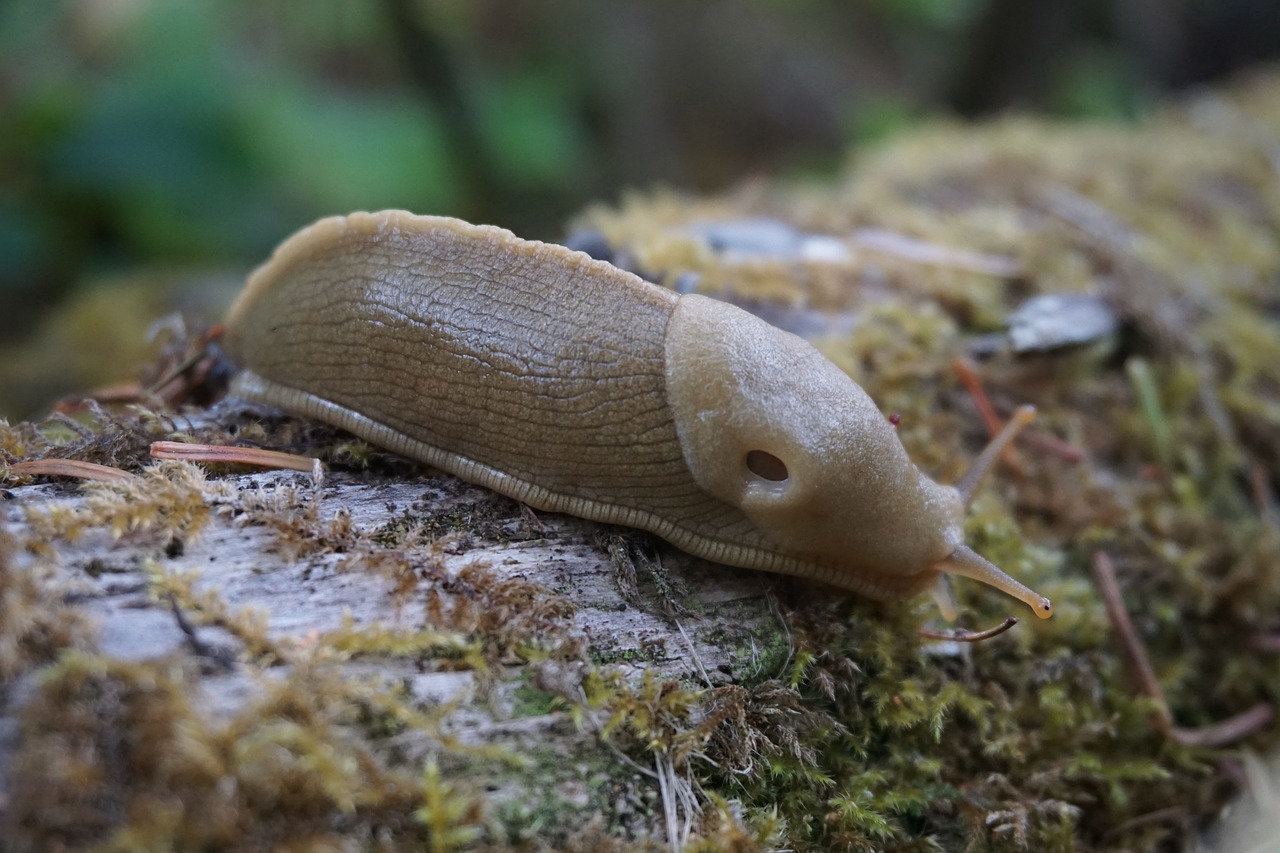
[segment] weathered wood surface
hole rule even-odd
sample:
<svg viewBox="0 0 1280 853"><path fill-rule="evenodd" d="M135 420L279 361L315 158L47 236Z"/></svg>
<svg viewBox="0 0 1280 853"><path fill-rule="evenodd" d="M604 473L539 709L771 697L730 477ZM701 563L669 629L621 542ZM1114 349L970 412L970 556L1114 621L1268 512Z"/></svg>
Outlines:
<svg viewBox="0 0 1280 853"><path fill-rule="evenodd" d="M656 548L671 579L685 588L680 601L690 612L680 619L689 638L686 642L672 618L664 615L653 584L641 574L637 580L650 600L630 600L602 537L622 531L560 514L534 514L511 501L437 472L407 483L348 473L327 473L317 494L310 476L287 471L224 477L216 482L233 492L290 488L299 492L299 508L318 499L321 525L345 511L357 532L374 532L406 513L410 518L436 516L477 506L486 509L488 529L508 531L510 540L482 540L467 532L446 533L434 554L448 573L468 564L484 564L496 577L526 579L570 600L577 607L571 629L588 639L593 655L623 659L640 654L664 675L703 681L697 662L708 672L729 672L753 662L738 660L720 641L707 641L708 632L732 631L748 639L753 628L773 622L766 599L768 576L696 560L648 536L639 541ZM379 623L402 628L420 625L425 614L411 596L394 595L390 581L374 572L360 572L360 558L344 569L349 553L319 553L296 559L275 544L280 534L241 515L232 518L214 513L209 526L170 557L144 534L114 538L109 530L89 530L75 542L53 542L60 570L57 580L74 590L84 611L98 623L100 652L135 661L190 650L169 605L148 595L147 559L166 573L196 572L203 587L218 590L230 609L260 608L268 615L269 634L278 641L301 641L308 633L335 630L349 617L358 625ZM3 505L5 522L23 539L23 512L58 504L74 511L80 499L71 485L39 485L14 488Z"/></svg>
<svg viewBox="0 0 1280 853"><path fill-rule="evenodd" d="M580 680L584 666L601 663L636 680L644 672L696 686L723 683L758 669L781 620L773 611L767 576L697 561L658 542L570 517L532 513L514 502L437 472L401 479L330 471L321 481L291 471L214 477L202 486L210 512L206 526L195 535L173 539L154 528L114 534L107 525L80 530L74 540L46 540L47 554L16 553L6 571L38 573L42 585L90 621L83 651L115 662L171 665L185 660L191 704L210 728L228 725L302 661L320 660L342 678L394 687L408 706L430 711L445 708L438 732L406 730L389 744L367 744L374 754L401 767L419 767L442 752L459 758L471 747L495 746L512 756L562 755L567 773L495 775L484 762L471 781L488 786L491 801L555 805L561 825L542 827L549 837L562 836L601 811L601 791L615 791L610 823L621 821L637 837L662 835L660 781L600 742L601 717L586 708ZM547 658L531 663L507 648L479 680L475 669L429 653L325 653L324 644L333 637L430 630L422 591L385 571L387 556L420 572L419 588L449 589L450 579L477 568L487 582L529 581L531 594L568 604ZM19 543L28 541L46 527L32 516L85 514L89 499L73 484L13 487L0 505L4 525ZM25 742L17 721L46 671L41 667L0 688L0 819L17 794L10 770ZM413 545L380 546L377 533L446 517L459 527ZM233 615L232 622L260 613L271 653L210 618L216 611ZM614 556L636 546L655 549L661 567L644 569L630 582ZM522 706L521 689L562 699L551 712L531 712ZM167 579L191 579L189 601L179 604ZM94 485L95 495L112 494L113 486ZM467 635L459 630L453 638L462 647ZM444 593L466 597L466 588Z"/></svg>

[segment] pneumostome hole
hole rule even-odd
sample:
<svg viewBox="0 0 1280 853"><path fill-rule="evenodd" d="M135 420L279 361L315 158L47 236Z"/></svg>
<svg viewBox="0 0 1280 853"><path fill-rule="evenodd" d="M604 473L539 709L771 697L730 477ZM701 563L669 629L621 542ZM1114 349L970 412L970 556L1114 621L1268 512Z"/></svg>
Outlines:
<svg viewBox="0 0 1280 853"><path fill-rule="evenodd" d="M754 474L768 481L781 482L787 480L789 476L788 468L781 459L765 451L753 450L746 455L746 467Z"/></svg>

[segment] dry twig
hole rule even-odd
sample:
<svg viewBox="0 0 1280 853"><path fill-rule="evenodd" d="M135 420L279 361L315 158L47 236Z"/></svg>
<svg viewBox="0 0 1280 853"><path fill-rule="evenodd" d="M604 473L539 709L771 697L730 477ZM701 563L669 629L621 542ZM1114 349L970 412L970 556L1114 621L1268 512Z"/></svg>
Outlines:
<svg viewBox="0 0 1280 853"><path fill-rule="evenodd" d="M1164 695L1143 644L1124 605L1113 562L1105 552L1097 551L1093 558L1093 574L1109 618L1120 642L1123 656L1142 693L1155 701L1158 707L1155 724L1162 733L1184 746L1221 746L1237 741L1268 725L1274 717L1274 708L1266 703L1258 703L1246 711L1210 725L1192 729L1182 728L1175 725Z"/></svg>

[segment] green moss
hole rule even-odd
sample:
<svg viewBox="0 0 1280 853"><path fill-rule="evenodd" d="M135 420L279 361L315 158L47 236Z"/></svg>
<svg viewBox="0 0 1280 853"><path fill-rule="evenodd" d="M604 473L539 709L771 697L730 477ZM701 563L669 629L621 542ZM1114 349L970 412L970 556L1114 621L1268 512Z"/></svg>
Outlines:
<svg viewBox="0 0 1280 853"><path fill-rule="evenodd" d="M519 789L529 792L518 799L508 799L500 806L506 841L513 844L527 843L552 843L555 837L563 839L572 834L571 828L597 822L602 836L626 837L623 824L628 818L630 796L618 796L627 787L624 774L619 774L614 756L599 744L575 751L571 756L554 747L533 747L528 751L529 764L514 780Z"/></svg>
<svg viewBox="0 0 1280 853"><path fill-rule="evenodd" d="M205 476L201 468L186 462L158 462L144 469L142 478L126 482L89 482L82 487L87 499L73 512L64 505L31 508L24 514L29 535L27 545L34 550L45 551L55 539L72 541L87 530L106 528L116 540L127 534L150 536L163 547L198 535L208 523L210 511L204 496Z"/></svg>
<svg viewBox="0 0 1280 853"><path fill-rule="evenodd" d="M857 611L850 626L828 606L794 605L795 639L788 683L829 726L806 738L806 759L764 750L749 774L717 777L752 809L777 810L788 844L800 849L930 848L947 849L1147 849L1185 839L1186 826L1142 819L1176 802L1199 820L1212 817L1227 785L1212 765L1231 756L1231 748L1184 747L1161 736L1153 725L1154 703L1134 695L1087 568L1094 551L1103 547L1116 559L1134 618L1179 726L1205 725L1280 696L1275 655L1252 651L1256 637L1275 634L1280 603L1276 497L1280 484L1280 328L1272 304L1280 260L1280 190L1258 140L1280 126L1280 86L1268 73L1205 97L1214 113L1167 111L1138 127L1064 126L1017 118L978 128L941 124L857 156L836 188L781 189L699 201L633 194L616 210L594 209L582 218L655 272L698 271L704 288L753 307L844 311L851 331L822 339L821 350L865 386L883 410L901 415L899 433L916 463L945 481L958 475L981 442L971 402L957 388L948 363L971 336L991 332L1020 299L1034 293L1091 292L1105 296L1127 330L1096 352L994 357L981 370L997 409L1031 401L1040 411L1038 428L1083 446L1087 461L1073 466L1046 451L1017 451L975 503L965 525L968 544L1055 601L1056 616L952 657L924 651L910 634L916 618L906 611ZM943 249L977 251L1016 262L1021 272L1005 279L868 251L821 275L846 279L843 299L820 289L814 263L725 262L690 239L689 223L763 216L842 239L867 224ZM961 580L956 590L974 624L992 624L1008 614L1007 601ZM742 723L723 740L727 755L748 755L751 739ZM1275 730L1254 732L1253 746L1275 746Z"/></svg>
<svg viewBox="0 0 1280 853"><path fill-rule="evenodd" d="M795 653L790 636L779 625L765 632L753 631L741 626L735 627L731 617L724 620L724 628L711 637L707 637L706 641L718 647L732 649L730 656L735 665L733 675L735 682L750 688L765 680L777 678Z"/></svg>
<svg viewBox="0 0 1280 853"><path fill-rule="evenodd" d="M54 567L43 561L20 569L17 563L19 544L4 525L0 525L0 683L9 682L28 672L53 660L64 650L88 647L92 642L94 631L91 621L80 611L65 600L65 590L52 580L55 574Z"/></svg>
<svg viewBox="0 0 1280 853"><path fill-rule="evenodd" d="M464 794L460 785L452 784L442 779L439 768L434 761L429 761L424 769L422 789L422 806L413 814L428 830L427 849L434 853L447 853L468 848L483 835L482 823L484 819L484 801L477 793Z"/></svg>
<svg viewBox="0 0 1280 853"><path fill-rule="evenodd" d="M611 650L592 647L589 651L589 658L592 663L601 666L607 666L625 663L635 665L652 664L664 660L667 655L662 643L652 643L638 648L632 647Z"/></svg>
<svg viewBox="0 0 1280 853"><path fill-rule="evenodd" d="M616 651L573 630L574 602L521 578L502 578L477 563L447 574L440 555L522 536L505 501L473 501L421 520L406 512L365 536L301 491L228 499L295 553L343 553L343 570L377 572L425 606L424 622L398 630L344 624L309 650L270 642L263 621L199 592L192 577L153 570L151 585L198 621L224 625L243 641L251 665L289 664L284 683L228 724L214 725L190 712L190 674L175 664L125 665L64 652L86 641L78 629L62 633L58 598L0 572L0 665L17 674L59 658L24 717L19 790L55 793L15 799L12 829L28 848L105 837L118 846L219 846L235 835L247 844L364 842L389 836L419 849L550 844L563 849L653 849L653 842L626 840L657 825L665 807L691 834L690 850L1088 850L1177 848L1220 811L1231 785L1221 769L1241 749L1275 749L1274 726L1231 746L1186 746L1152 723L1165 710L1180 727L1204 726L1280 696L1276 659L1258 640L1280 631L1280 537L1275 496L1280 483L1280 331L1273 290L1280 268L1280 190L1259 139L1280 127L1280 83L1274 75L1214 95L1215 110L1168 111L1134 127L1059 125L1014 118L979 128L940 124L858 156L829 187L776 187L709 200L641 193L583 216L648 271L668 280L693 271L702 290L796 318L827 317L821 350L871 391L920 467L945 482L959 476L985 440L973 401L954 379L950 362L1029 294L1100 293L1125 329L1088 352L995 353L979 369L997 411L1031 401L1040 421L977 497L965 522L968 544L1055 601L1056 615L971 647L925 642L915 633L933 613L923 601L879 607L785 581L774 586L779 624L756 633L728 626L715 638L734 663L733 683L707 688L656 675L668 652L658 645ZM575 755L532 747L522 756L462 741L449 729L455 706L418 707L399 686L354 684L334 673L351 656L413 659L420 667L470 668L487 698L512 677L517 718L562 712L584 735ZM135 492L94 486L86 515L32 518L38 529L59 537L100 525L153 544L198 534L204 505L180 468L157 468ZM158 422L94 419L0 428L4 461L53 452L141 468L137 450ZM690 223L763 217L846 242L847 258L728 260L697 239ZM1115 560L1127 607L1165 693L1167 710L1135 692L1087 567L1099 548ZM958 579L965 625L997 624L1013 605L990 589ZM943 252L929 261L858 244L859 228L882 228ZM685 597L670 574L635 575L649 610L672 613ZM428 741L434 763L399 767L391 744L412 733ZM982 273L955 261L957 250L982 253L1016 272ZM550 661L572 671L555 689L529 674ZM485 781L540 793L521 802L481 791ZM1049 449L1051 436L1084 450L1082 463ZM298 440L309 428L289 421L276 427Z"/></svg>
<svg viewBox="0 0 1280 853"><path fill-rule="evenodd" d="M560 697L544 691L526 682L519 685L512 694L512 704L511 713L514 718L535 717L546 715L564 707L565 700Z"/></svg>
<svg viewBox="0 0 1280 853"><path fill-rule="evenodd" d="M90 656L69 655L43 677L38 695L22 710L22 743L13 765L26 782L11 805L9 837L21 850L100 842L109 850L160 846L245 848L286 838L318 844L358 828L408 828L420 789L411 778L384 766L355 739L345 725L352 711L340 692L308 689L323 674L300 670L226 725L216 727L192 709L192 675L176 663L124 664Z"/></svg>
<svg viewBox="0 0 1280 853"><path fill-rule="evenodd" d="M341 627L323 634L320 640L325 647L346 656L400 656L434 658L446 657L464 659L476 655L477 649L462 635L440 630L431 626L416 628L392 628L379 623L358 628L348 613Z"/></svg>
<svg viewBox="0 0 1280 853"><path fill-rule="evenodd" d="M745 710L717 743L717 766L741 787L745 804L782 819L790 842L806 849L863 849L930 839L942 849L953 849L962 836L954 817L979 812L1006 816L980 830L997 846L1021 838L1030 849L1053 849L1082 830L1076 821L1086 807L1128 811L1133 789L1177 788L1172 771L1150 749L1159 741L1149 724L1150 704L1129 696L1118 664L1100 658L1046 662L979 647L965 666L968 676L925 650L906 626L913 618L904 611L871 620L855 612L847 622L818 620L802 625L794 677L798 691L787 700L804 710L766 736L756 735L750 751L741 743L777 715L784 694L759 692L741 701ZM804 747L786 751L788 736ZM749 767L734 766L733 755L740 763L755 755Z"/></svg>

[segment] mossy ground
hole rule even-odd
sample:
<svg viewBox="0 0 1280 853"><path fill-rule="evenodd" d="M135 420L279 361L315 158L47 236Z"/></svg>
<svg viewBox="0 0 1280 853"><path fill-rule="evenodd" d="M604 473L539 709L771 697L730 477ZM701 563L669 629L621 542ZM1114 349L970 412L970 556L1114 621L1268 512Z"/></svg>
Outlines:
<svg viewBox="0 0 1280 853"><path fill-rule="evenodd" d="M444 571L441 556L463 537L511 543L524 537L517 511L479 504L418 520L394 511L373 531L318 513L308 494L222 493L187 466L156 467L135 485L93 485L71 515L51 504L26 514L26 540L0 539L0 678L28 678L4 821L19 849L280 846L292 849L650 849L672 840L690 850L1183 850L1230 797L1241 756L1277 747L1274 722L1226 745L1187 745L1160 729L1156 702L1136 691L1088 568L1098 550L1110 555L1176 726L1194 729L1280 698L1280 529L1274 495L1280 484L1280 187L1272 151L1280 129L1280 77L1262 76L1132 126L1066 126L1016 119L981 128L937 126L857 156L834 186L757 185L712 201L655 193L583 215L639 268L668 282L695 271L699 287L798 322L836 315L816 343L900 420L899 432L915 462L944 482L956 478L984 441L976 405L954 376L952 359L1034 293L1079 292L1102 296L1123 326L1105 345L1025 355L987 353L979 371L997 409L1035 403L1038 435L1011 455L969 513L967 543L1054 601L1057 615L971 647L925 641L915 632L933 616L917 602L881 607L785 579L770 583L775 628L744 634L705 618L663 613L698 643L730 649L731 665L676 680L659 667L680 643L617 651L575 630L576 603L544 586L488 570ZM351 624L296 643L271 635L267 618L219 604L218 594L156 567L147 584L199 626L216 625L238 639L236 662L268 686L237 715L215 722L199 710L200 663L172 658L126 664L94 654L92 632L57 588L41 585L49 544L95 527L144 538L157 556L220 514L247 515L299 559L335 558L345 571L376 573L423 614L409 630ZM394 681L358 680L343 668L349 661L410 661L420 672L474 672L481 704L512 700L511 720L554 718L579 740L571 757L519 741L475 744L449 725L464 707L416 701ZM66 454L139 471L146 443L177 429L168 419L137 410L69 423L4 427L0 447L5 460ZM767 217L803 234L842 235L844 256L730 256L705 243L689 225ZM957 583L966 625L998 623L1011 605L989 588ZM664 610L666 576L639 577L643 606ZM546 796L505 800L484 785L508 777ZM291 422L253 435L276 446L292 444L303 427ZM910 238L891 249L857 238L868 227ZM199 437L232 439L223 421Z"/></svg>

